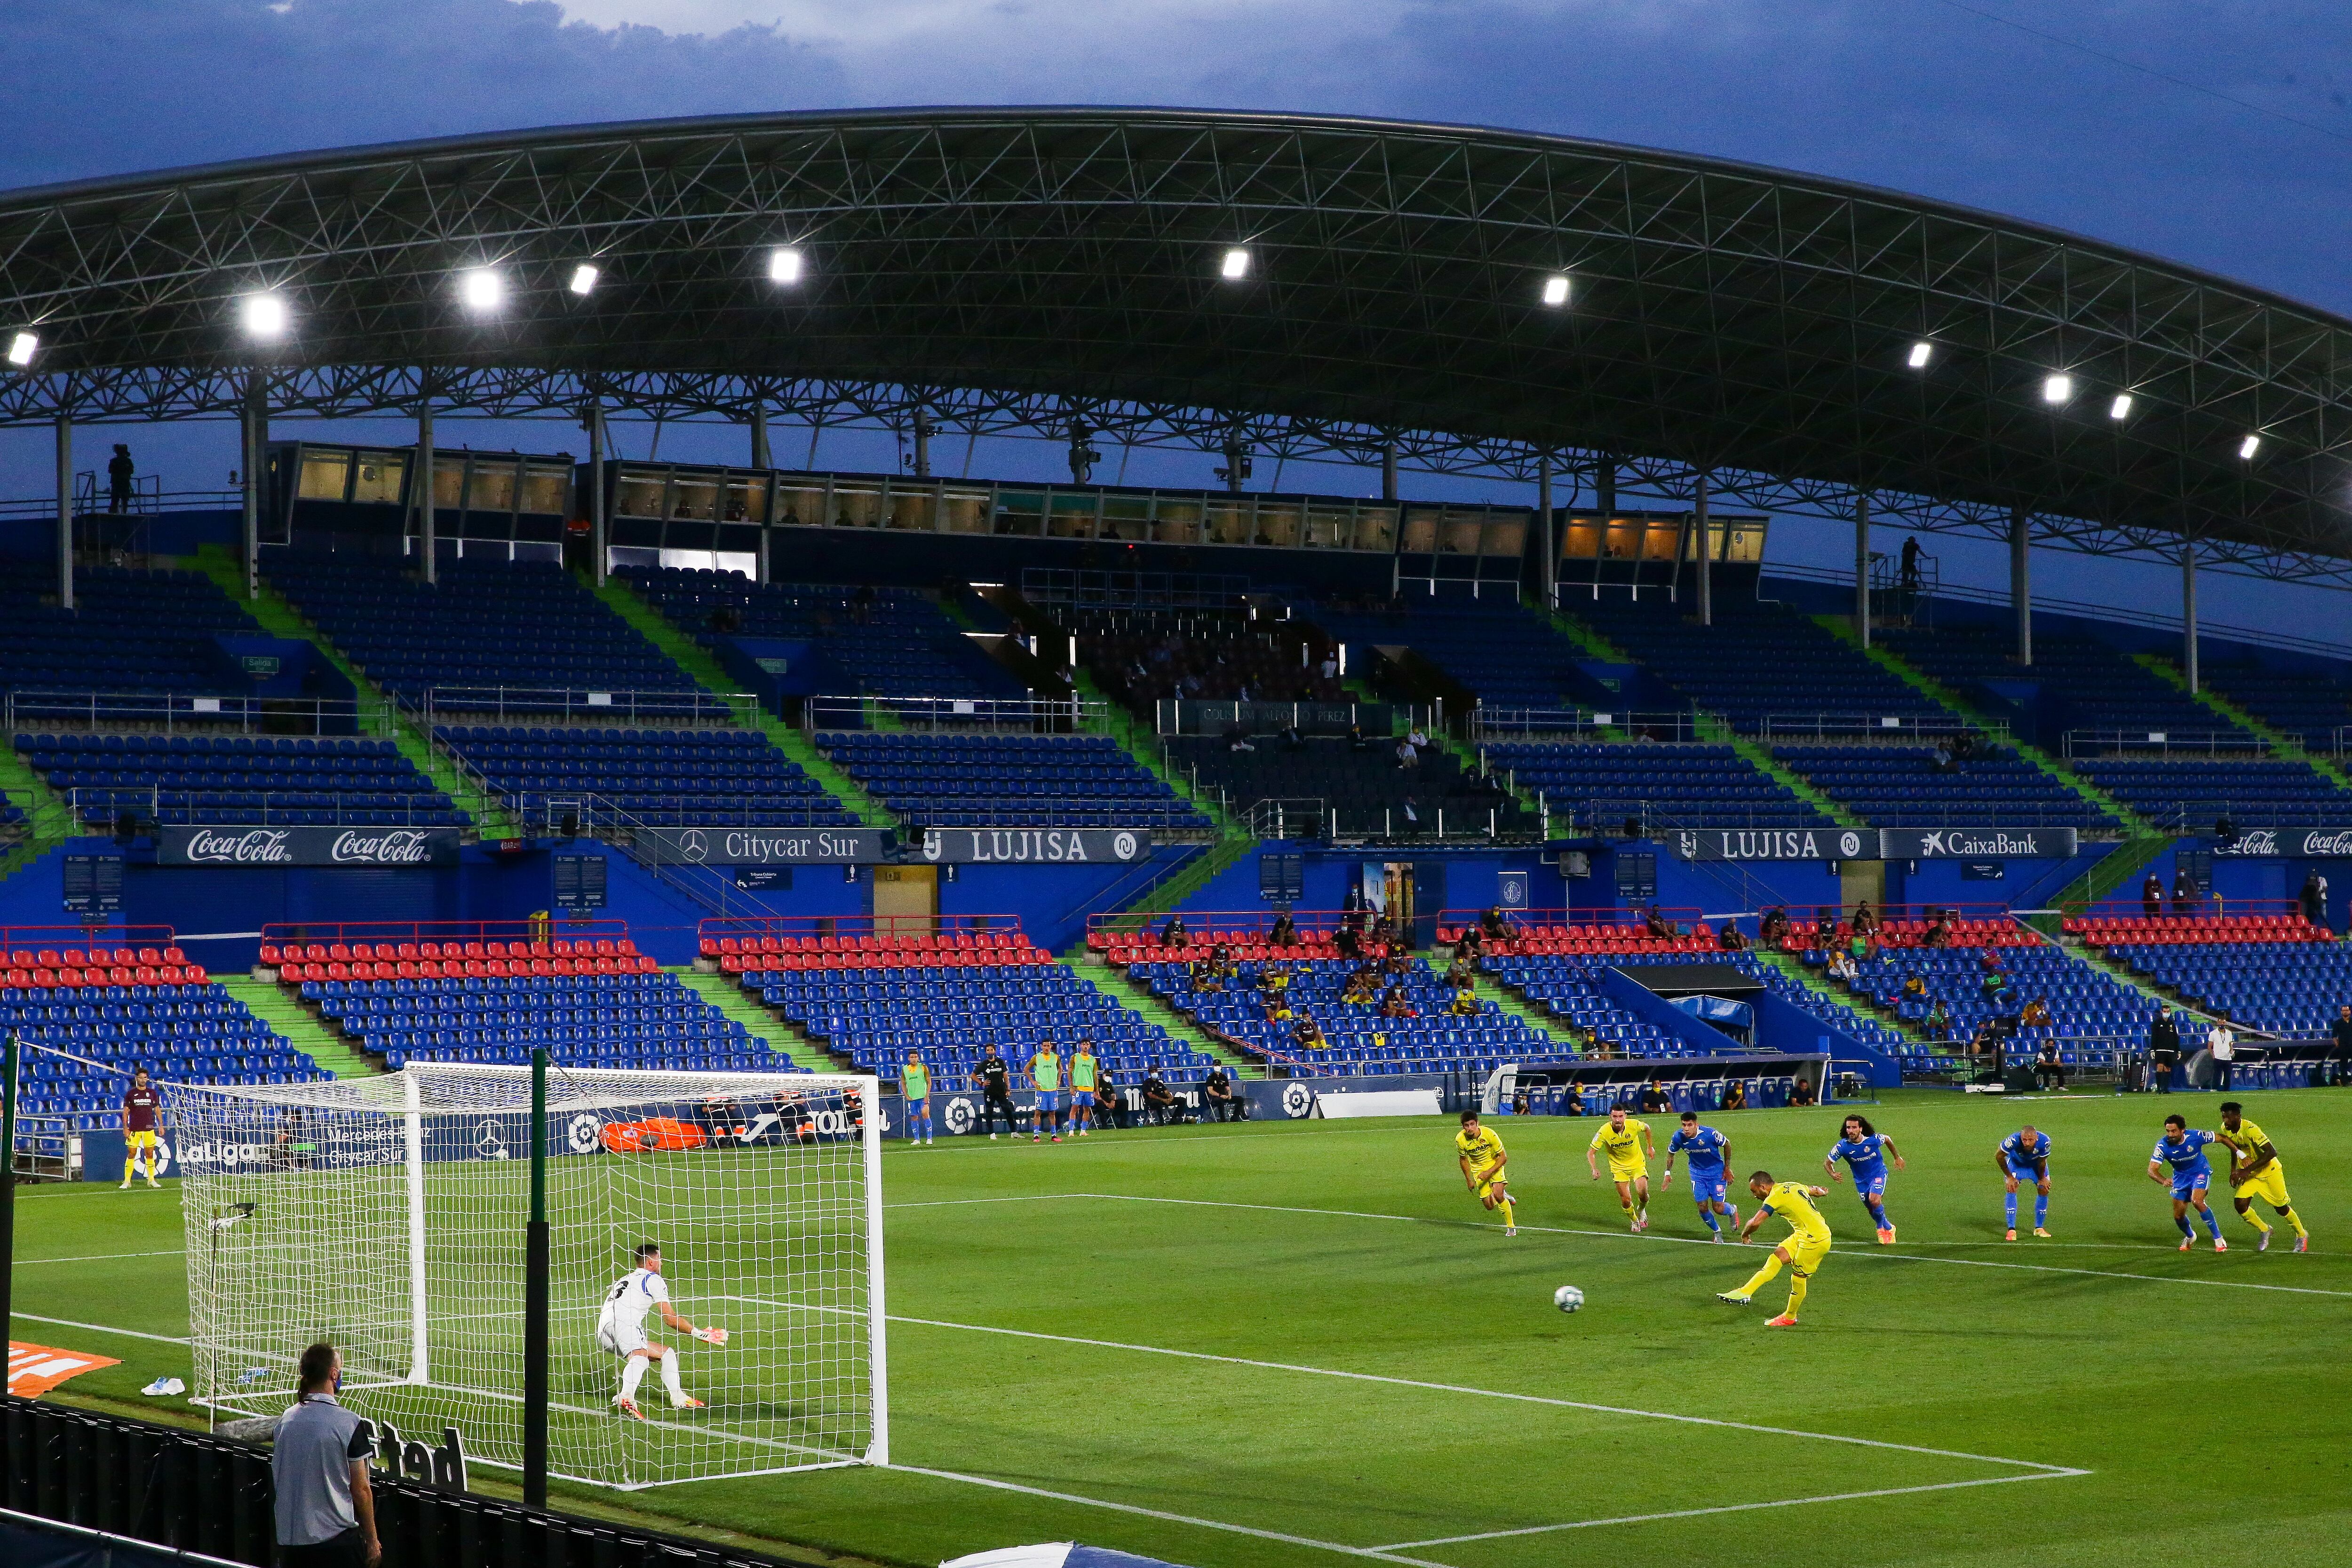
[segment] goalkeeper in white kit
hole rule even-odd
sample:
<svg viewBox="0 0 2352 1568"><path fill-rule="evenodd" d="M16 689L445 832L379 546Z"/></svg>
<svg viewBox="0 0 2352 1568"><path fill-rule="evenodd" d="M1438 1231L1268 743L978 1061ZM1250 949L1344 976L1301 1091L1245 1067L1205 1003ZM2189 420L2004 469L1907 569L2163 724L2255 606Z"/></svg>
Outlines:
<svg viewBox="0 0 2352 1568"><path fill-rule="evenodd" d="M667 1327L713 1345L725 1345L729 1336L723 1328L694 1326L675 1310L662 1272L663 1264L658 1243L646 1242L633 1249L636 1266L606 1290L595 1334L599 1346L609 1353L625 1358L618 1393L612 1403L622 1415L639 1420L646 1419L635 1398L649 1360L660 1361L663 1382L673 1409L702 1408L706 1403L687 1394L681 1384L678 1355L672 1347L647 1340L644 1320L648 1310L657 1306Z"/></svg>

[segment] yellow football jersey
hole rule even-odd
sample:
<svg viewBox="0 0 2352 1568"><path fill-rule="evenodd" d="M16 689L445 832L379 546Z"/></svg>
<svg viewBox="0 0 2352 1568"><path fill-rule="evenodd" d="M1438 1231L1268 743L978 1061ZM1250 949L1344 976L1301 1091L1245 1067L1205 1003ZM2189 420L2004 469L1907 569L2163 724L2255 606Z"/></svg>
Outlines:
<svg viewBox="0 0 2352 1568"><path fill-rule="evenodd" d="M1791 1224L1793 1236L1827 1244L1832 1234L1825 1221L1814 1205L1805 1184L1792 1182L1775 1184L1764 1205L1768 1212Z"/></svg>
<svg viewBox="0 0 2352 1568"><path fill-rule="evenodd" d="M1490 1168L1505 1152L1502 1142L1494 1131L1482 1125L1475 1135L1458 1131L1455 1139L1458 1153L1468 1162L1473 1172L1482 1172Z"/></svg>
<svg viewBox="0 0 2352 1568"><path fill-rule="evenodd" d="M2238 1163L2246 1163L2256 1157L2262 1145L2269 1141L2259 1125L2242 1118L2235 1132L2221 1128L2214 1132L2214 1138L2233 1149Z"/></svg>
<svg viewBox="0 0 2352 1568"><path fill-rule="evenodd" d="M1643 1163L1642 1136L1648 1131L1647 1122L1628 1117L1621 1132L1605 1122L1595 1134L1590 1148L1604 1152L1612 1165L1628 1166Z"/></svg>

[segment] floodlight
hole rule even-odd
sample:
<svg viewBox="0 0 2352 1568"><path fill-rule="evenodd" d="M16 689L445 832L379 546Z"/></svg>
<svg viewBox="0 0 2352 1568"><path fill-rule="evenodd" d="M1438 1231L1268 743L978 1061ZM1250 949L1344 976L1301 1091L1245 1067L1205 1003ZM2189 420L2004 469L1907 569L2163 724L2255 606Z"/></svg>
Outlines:
<svg viewBox="0 0 2352 1568"><path fill-rule="evenodd" d="M2244 437L2238 449L2238 456L2242 460L2250 460L2254 457L2261 445L2261 438L2258 435L2250 434Z"/></svg>
<svg viewBox="0 0 2352 1568"><path fill-rule="evenodd" d="M460 295L466 305L478 310L495 310L501 302L503 296L503 280L494 269L483 268L466 270L460 276Z"/></svg>
<svg viewBox="0 0 2352 1568"><path fill-rule="evenodd" d="M1913 343L1906 361L1909 367L1915 369L1926 368L1932 358L1934 348L1930 342L1923 341Z"/></svg>
<svg viewBox="0 0 2352 1568"><path fill-rule="evenodd" d="M2109 412L2111 420L2122 421L2128 416L2134 403L2132 396L2126 394L2118 394L2112 400Z"/></svg>
<svg viewBox="0 0 2352 1568"><path fill-rule="evenodd" d="M772 282L786 285L797 284L803 279L804 268L804 257L798 247L786 246L773 248L769 257L768 276Z"/></svg>
<svg viewBox="0 0 2352 1568"><path fill-rule="evenodd" d="M1541 295L1541 302L1548 307L1557 307L1565 305L1570 298L1570 281L1566 276L1556 275L1547 279L1543 285Z"/></svg>
<svg viewBox="0 0 2352 1568"><path fill-rule="evenodd" d="M576 266L571 277L569 289L573 295L584 297L592 292L599 278L599 269L593 265L583 263Z"/></svg>
<svg viewBox="0 0 2352 1568"><path fill-rule="evenodd" d="M290 313L282 296L268 291L246 296L242 302L243 325L247 335L261 339L280 337L287 330Z"/></svg>
<svg viewBox="0 0 2352 1568"><path fill-rule="evenodd" d="M2042 395L2045 402L2052 405L2063 405L2072 400L2074 389L2071 375L2061 374L2048 375L2042 385Z"/></svg>
<svg viewBox="0 0 2352 1568"><path fill-rule="evenodd" d="M29 365L37 352L39 342L37 335L30 331L19 331L12 337L7 352L7 362L17 368Z"/></svg>
<svg viewBox="0 0 2352 1568"><path fill-rule="evenodd" d="M1221 263L1221 277L1227 280L1238 280L1246 277L1250 264L1250 252L1244 247L1230 247L1223 252Z"/></svg>

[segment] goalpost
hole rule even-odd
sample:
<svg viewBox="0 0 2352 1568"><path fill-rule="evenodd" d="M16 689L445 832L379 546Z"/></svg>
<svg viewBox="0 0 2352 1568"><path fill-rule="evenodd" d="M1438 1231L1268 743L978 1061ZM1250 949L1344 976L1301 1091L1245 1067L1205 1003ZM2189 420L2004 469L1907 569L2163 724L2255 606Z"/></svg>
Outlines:
<svg viewBox="0 0 2352 1568"><path fill-rule="evenodd" d="M344 1360L341 1401L359 1415L432 1443L456 1426L473 1461L525 1469L531 1427L529 1312L536 1273L547 1305L545 1474L622 1489L888 1459L877 1082L861 1076L546 1068L542 1154L546 1266L533 1270L533 1068L412 1063L400 1074L238 1089L163 1084L183 1177L195 1400L223 1415L278 1415L294 1399L294 1362L308 1342L331 1340ZM677 1356L684 1392L705 1407L672 1408L656 1363L639 1393L642 1422L615 1409L623 1360L596 1342L604 1294L635 1267L639 1243L656 1243L674 1309L698 1327L727 1330L723 1346L668 1329L657 1307L645 1316L646 1337Z"/></svg>

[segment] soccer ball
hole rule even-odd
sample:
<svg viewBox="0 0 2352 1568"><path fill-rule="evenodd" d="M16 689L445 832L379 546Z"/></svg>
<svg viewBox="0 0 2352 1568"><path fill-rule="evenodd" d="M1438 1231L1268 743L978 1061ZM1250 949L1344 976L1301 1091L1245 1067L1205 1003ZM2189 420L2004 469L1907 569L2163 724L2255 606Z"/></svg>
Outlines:
<svg viewBox="0 0 2352 1568"><path fill-rule="evenodd" d="M1562 1312L1572 1313L1580 1310L1585 1303L1584 1292L1574 1285L1563 1285L1557 1289L1554 1296L1554 1304Z"/></svg>

